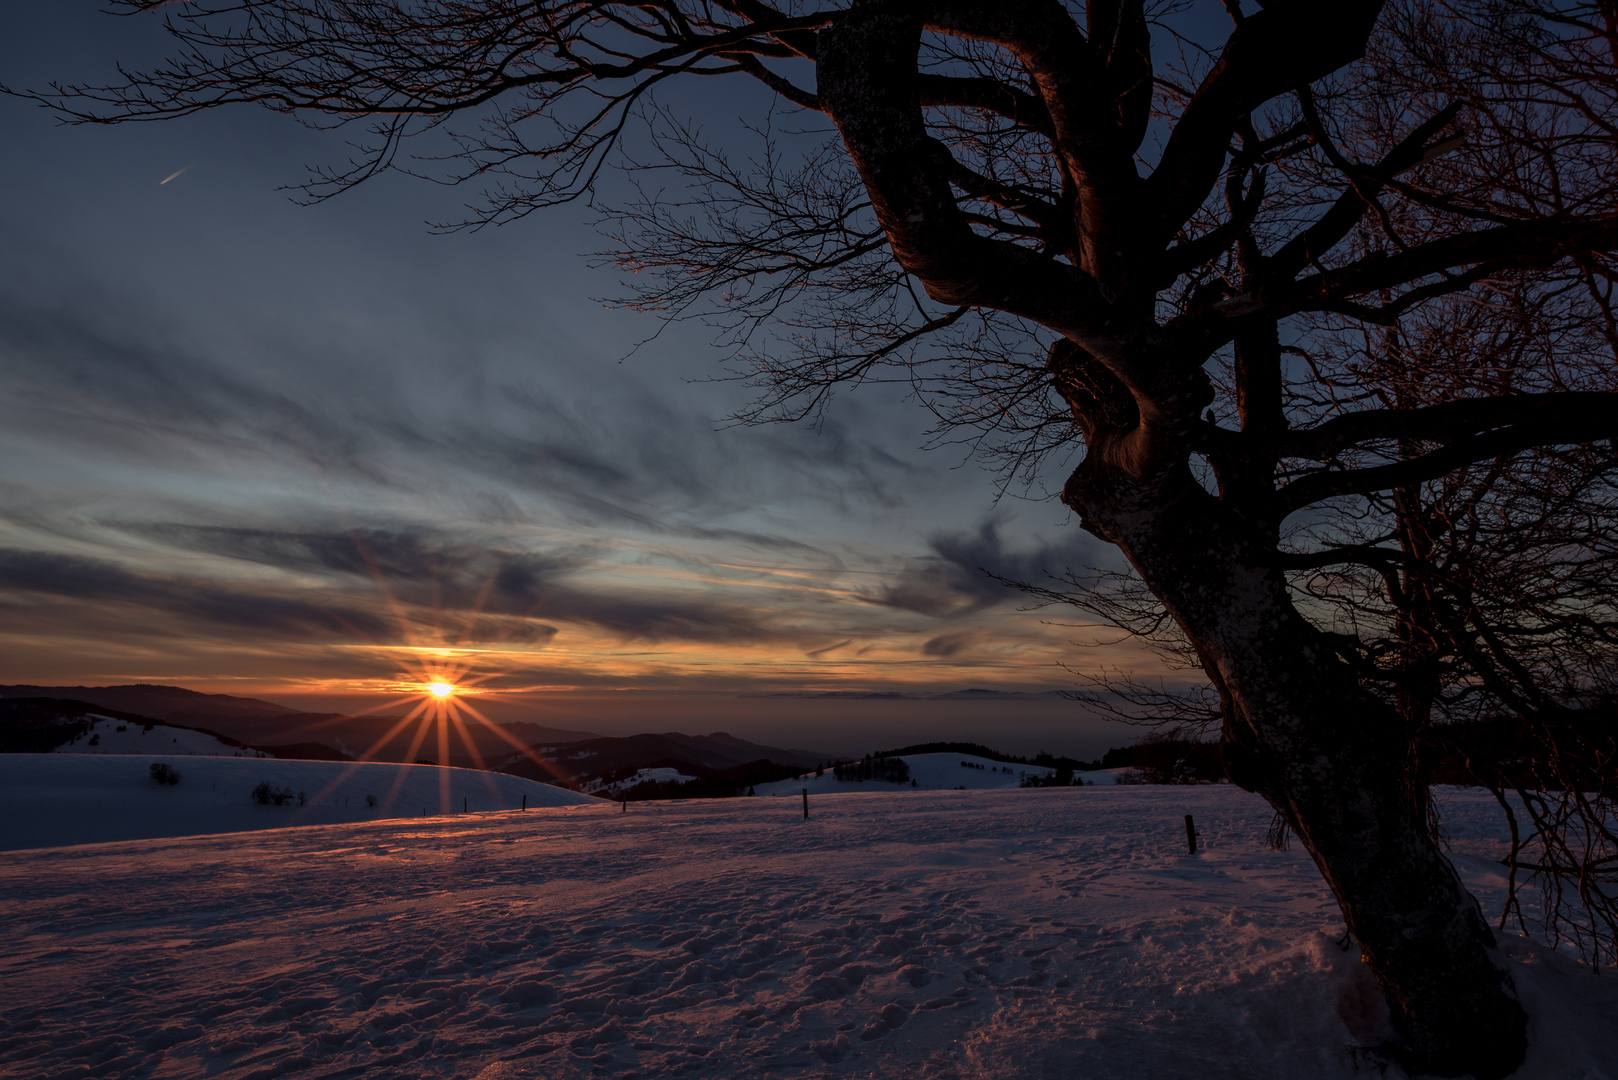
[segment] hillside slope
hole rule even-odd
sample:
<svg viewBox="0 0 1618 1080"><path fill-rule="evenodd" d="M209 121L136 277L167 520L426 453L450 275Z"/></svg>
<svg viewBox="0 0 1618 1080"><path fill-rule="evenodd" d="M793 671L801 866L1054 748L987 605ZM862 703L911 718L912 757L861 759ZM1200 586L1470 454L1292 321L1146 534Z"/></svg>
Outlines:
<svg viewBox="0 0 1618 1080"><path fill-rule="evenodd" d="M6 754L0 762L0 850L358 822L390 818L516 809L522 806L537 807L601 804L593 797L497 773L394 764L280 760L174 755ZM288 796L280 806L255 803L251 791L262 783ZM170 786L153 781L151 765L166 764L180 773L180 783Z"/></svg>

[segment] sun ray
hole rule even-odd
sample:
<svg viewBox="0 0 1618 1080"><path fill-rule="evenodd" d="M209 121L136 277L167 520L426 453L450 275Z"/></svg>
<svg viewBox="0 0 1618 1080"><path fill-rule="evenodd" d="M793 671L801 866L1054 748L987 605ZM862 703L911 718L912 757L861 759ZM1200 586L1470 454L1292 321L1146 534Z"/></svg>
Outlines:
<svg viewBox="0 0 1618 1080"><path fill-rule="evenodd" d="M305 724L286 733L290 735L296 735L318 733L321 729L342 724L346 720L369 715L395 707L400 704L399 698L409 699L416 695L398 694L391 700L351 713L343 713Z"/></svg>
<svg viewBox="0 0 1618 1080"><path fill-rule="evenodd" d="M407 766L414 763L417 754L431 726L431 717L424 717L422 723L418 724L415 734L403 764ZM389 805L391 806L407 774L407 769L401 769L389 794ZM430 708L430 704L424 701L412 715L419 713L425 713Z"/></svg>
<svg viewBox="0 0 1618 1080"><path fill-rule="evenodd" d="M490 720L467 703L462 702L461 707L493 733L506 742L520 754L537 765L560 783L567 779L567 774L552 762L535 754L530 746L523 743L515 738L501 726Z"/></svg>
<svg viewBox="0 0 1618 1080"><path fill-rule="evenodd" d="M450 802L450 775L447 770L449 766L449 749L447 724L445 714L447 710L439 704L435 717L437 731L440 803L441 812L453 812Z"/></svg>
<svg viewBox="0 0 1618 1080"><path fill-rule="evenodd" d="M458 714L459 710L448 712L449 720L457 737L465 748L470 758L478 769L488 771L487 765L475 744L469 737L464 723Z"/></svg>
<svg viewBox="0 0 1618 1080"><path fill-rule="evenodd" d="M334 792L338 786L350 777L361 764L372 763L372 755L404 729L427 705L423 702L401 719L334 779L317 797L317 801L322 800ZM384 809L391 809L391 795L390 802Z"/></svg>
<svg viewBox="0 0 1618 1080"><path fill-rule="evenodd" d="M492 776L491 772L473 740L469 736L466 726L457 712L450 716L454 726L455 732L482 776L483 781L493 803L503 803Z"/></svg>
<svg viewBox="0 0 1618 1080"><path fill-rule="evenodd" d="M513 662L490 666L490 651L464 648L472 640L499 579L500 559L489 568L452 642L447 635L443 567L432 565L430 613L395 589L368 539L358 528L348 527L348 536L398 629L402 643L384 649L407 657L391 688L391 700L348 714L323 719L298 727L297 733L317 736L351 718L391 710L403 699L413 706L316 796L317 804L332 796L360 765L374 762L402 733L409 732L409 746L385 798L384 812L394 812L407 774L430 737L437 746L439 813L452 811L451 780L451 729L473 765L487 775L491 765L480 746L481 732L470 725L474 721L558 782L565 779L563 772L468 703L465 696L488 692L482 685L518 669ZM370 635L350 626L357 639L380 646ZM492 776L483 777L495 801L500 802Z"/></svg>

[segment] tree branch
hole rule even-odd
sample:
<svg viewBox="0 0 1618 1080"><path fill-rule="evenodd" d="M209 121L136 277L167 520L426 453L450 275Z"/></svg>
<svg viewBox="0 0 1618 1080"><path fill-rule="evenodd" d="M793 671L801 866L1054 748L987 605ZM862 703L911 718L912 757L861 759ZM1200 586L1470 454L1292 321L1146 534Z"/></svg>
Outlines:
<svg viewBox="0 0 1618 1080"><path fill-rule="evenodd" d="M1416 409L1365 410L1340 416L1311 428L1284 432L1264 439L1263 454L1286 458L1301 458L1326 461L1354 446L1373 440L1432 440L1453 439L1504 426L1543 423L1586 425L1618 416L1618 392L1555 392L1550 393L1456 400ZM1237 438L1248 445L1254 442L1244 435Z"/></svg>
<svg viewBox="0 0 1618 1080"><path fill-rule="evenodd" d="M1358 172L1349 186L1319 220L1286 243L1263 261L1264 277L1288 281L1324 256L1360 221L1369 205L1367 199L1379 192L1386 180L1427 160L1432 152L1454 147L1454 140L1445 140L1430 148L1427 141L1450 123L1459 112L1460 103L1452 103L1413 131L1371 168Z"/></svg>
<svg viewBox="0 0 1618 1080"><path fill-rule="evenodd" d="M924 24L911 6L879 0L858 0L842 17L819 36L819 99L828 109L871 196L874 209L900 265L920 279L931 299L953 306L984 306L1020 315L1079 339L1095 337L1105 323L1110 305L1093 279L1076 269L1018 245L976 236L957 205L949 184L956 165L948 149L925 132L917 76L917 49Z"/></svg>
<svg viewBox="0 0 1618 1080"><path fill-rule="evenodd" d="M1284 486L1275 497L1286 515L1321 501L1348 494L1361 494L1420 484L1440 477L1466 465L1543 446L1568 445L1618 437L1618 418L1610 415L1575 420L1541 420L1508 426L1466 437L1434 451L1394 463L1362 469L1314 473Z"/></svg>
<svg viewBox="0 0 1618 1080"><path fill-rule="evenodd" d="M917 79L922 107L948 107L971 108L993 113L1054 139L1055 131L1049 111L1041 99L993 79L980 77L975 78L951 77L922 72Z"/></svg>
<svg viewBox="0 0 1618 1080"><path fill-rule="evenodd" d="M1281 0L1242 20L1231 35L1217 62L1202 81L1175 126L1157 166L1145 184L1145 205L1153 215L1156 233L1166 243L1202 205L1215 184L1240 118L1275 96L1325 76L1361 57L1382 5L1381 0L1345 0L1327 4L1309 0Z"/></svg>
<svg viewBox="0 0 1618 1080"><path fill-rule="evenodd" d="M1581 251L1600 250L1618 244L1618 214L1601 216L1553 217L1451 235L1392 254L1378 251L1339 268L1317 273L1294 283L1272 283L1213 303L1206 313L1229 320L1254 315L1273 318L1309 311L1333 310L1349 297L1408 284L1436 274L1445 274L1459 268L1484 266L1492 270L1545 267Z"/></svg>
<svg viewBox="0 0 1618 1080"><path fill-rule="evenodd" d="M824 108L820 102L818 95L799 87L788 79L771 70L755 57L744 53L726 57L734 60L742 70L782 97L805 109L824 112Z"/></svg>

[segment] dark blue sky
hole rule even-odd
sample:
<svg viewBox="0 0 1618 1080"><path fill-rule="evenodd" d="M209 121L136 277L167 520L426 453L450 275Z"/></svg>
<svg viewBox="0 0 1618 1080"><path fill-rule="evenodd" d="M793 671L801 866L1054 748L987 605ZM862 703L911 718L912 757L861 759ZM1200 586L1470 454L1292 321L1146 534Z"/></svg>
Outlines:
<svg viewBox="0 0 1618 1080"><path fill-rule="evenodd" d="M1076 629L1053 626L978 573L980 565L1031 577L1098 558L1059 503L996 499L992 475L950 450L924 451L928 415L892 386L841 395L820 427L725 425L746 391L713 381L725 359L698 327L675 327L630 356L632 345L657 329L648 316L603 307L617 276L583 257L604 244L573 206L479 233L431 234L424 222L453 217L470 193L390 175L320 206L299 207L277 188L342 155L341 138L262 111L235 108L168 123L66 128L34 103L0 97L0 379L0 682L93 683L152 681L264 694L369 692L403 678L446 647L498 686L665 694L848 689L1043 689L1066 686ZM13 87L108 78L119 60L137 67L163 52L152 21L103 16L88 0L5 1L0 80ZM745 112L752 90L738 82L699 106ZM1119 657L1081 652L1081 664Z"/></svg>

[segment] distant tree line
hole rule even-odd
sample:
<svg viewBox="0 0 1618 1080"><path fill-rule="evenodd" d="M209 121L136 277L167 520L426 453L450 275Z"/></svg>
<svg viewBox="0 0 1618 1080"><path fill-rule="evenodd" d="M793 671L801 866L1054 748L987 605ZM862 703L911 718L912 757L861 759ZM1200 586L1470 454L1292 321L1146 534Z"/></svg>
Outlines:
<svg viewBox="0 0 1618 1080"><path fill-rule="evenodd" d="M154 724L152 720L74 700L39 697L0 698L0 753L47 753L88 733L92 725L91 717L103 717L140 725L149 731Z"/></svg>

